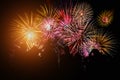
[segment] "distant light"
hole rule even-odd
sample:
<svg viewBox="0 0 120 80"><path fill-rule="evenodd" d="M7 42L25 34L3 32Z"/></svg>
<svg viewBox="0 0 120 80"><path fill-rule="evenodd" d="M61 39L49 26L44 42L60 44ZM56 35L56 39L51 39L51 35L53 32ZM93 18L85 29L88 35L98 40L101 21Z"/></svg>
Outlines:
<svg viewBox="0 0 120 80"><path fill-rule="evenodd" d="M44 49L42 49L42 52L44 52Z"/></svg>
<svg viewBox="0 0 120 80"><path fill-rule="evenodd" d="M42 57L40 52L39 54L38 52L38 56L41 57Z"/></svg>
<svg viewBox="0 0 120 80"><path fill-rule="evenodd" d="M39 47L39 49L42 49L43 47L42 43Z"/></svg>

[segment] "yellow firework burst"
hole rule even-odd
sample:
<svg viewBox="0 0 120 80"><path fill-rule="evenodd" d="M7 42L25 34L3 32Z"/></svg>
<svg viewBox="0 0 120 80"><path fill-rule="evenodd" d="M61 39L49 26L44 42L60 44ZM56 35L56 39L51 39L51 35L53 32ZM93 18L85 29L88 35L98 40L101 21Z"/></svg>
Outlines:
<svg viewBox="0 0 120 80"><path fill-rule="evenodd" d="M113 16L113 11L103 11L98 17L98 21L101 26L107 26L112 22Z"/></svg>
<svg viewBox="0 0 120 80"><path fill-rule="evenodd" d="M21 42L26 43L27 47L27 52L29 50L34 46L38 46L39 45L38 42L41 35L41 32L39 28L40 23L40 19L35 15L31 12L30 14L26 14L26 12L23 16L21 15L22 16L18 15L17 17L13 22L12 26L13 26L12 30L13 32L13 36L17 42L18 41Z"/></svg>
<svg viewBox="0 0 120 80"><path fill-rule="evenodd" d="M101 31L97 31L95 35L93 35L95 36L91 38L90 43L91 41L91 46L96 49L98 49L100 53L104 54L108 53L106 54L110 54L110 52L114 50L116 42L115 41L114 37L108 33L106 32Z"/></svg>

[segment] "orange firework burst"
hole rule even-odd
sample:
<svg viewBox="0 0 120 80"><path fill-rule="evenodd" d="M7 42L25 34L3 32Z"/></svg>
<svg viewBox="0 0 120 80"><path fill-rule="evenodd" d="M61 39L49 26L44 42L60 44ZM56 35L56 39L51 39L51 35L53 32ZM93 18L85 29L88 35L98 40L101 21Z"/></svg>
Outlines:
<svg viewBox="0 0 120 80"><path fill-rule="evenodd" d="M22 16L18 16L16 20L15 18L13 25L12 23L13 29L12 27L13 33L13 35L15 39L18 43L21 42L19 43L23 42L21 43L26 43L27 47L27 52L29 50L34 46L38 46L39 44L37 43L41 41L39 40L41 35L40 36L41 32L39 29L40 21L37 17L38 16L33 15L33 13L30 13L30 16L29 14L25 14Z"/></svg>
<svg viewBox="0 0 120 80"><path fill-rule="evenodd" d="M98 17L98 21L101 26L108 26L111 22L113 18L113 12L111 11L105 11L101 13Z"/></svg>

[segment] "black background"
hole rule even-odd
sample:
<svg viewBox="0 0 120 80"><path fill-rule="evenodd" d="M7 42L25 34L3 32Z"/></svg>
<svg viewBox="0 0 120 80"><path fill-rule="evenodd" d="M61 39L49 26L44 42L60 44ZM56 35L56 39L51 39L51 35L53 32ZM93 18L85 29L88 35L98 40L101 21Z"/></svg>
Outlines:
<svg viewBox="0 0 120 80"><path fill-rule="evenodd" d="M38 52L37 51L34 47L33 51L34 49L33 53L31 50L31 56L29 55L24 55L24 52L20 52L16 53L17 55L12 54L10 53L10 49L13 46L12 41L10 37L10 33L9 31L11 28L10 23L18 13L23 13L26 11L36 11L36 9L38 9L40 4L42 4L45 2L42 0L28 0L24 1L20 0L21 1L16 1L10 0L12 1L1 0L0 3L0 80L34 80L38 79L40 80L44 80L49 79L47 80L53 79L58 80L71 79L75 80L76 79L90 79L94 78L97 79L101 78L104 79L104 77L111 78L119 78L120 74L119 75L120 69L119 70L120 64L120 54L119 47L120 31L119 26L120 28L120 7L119 9L120 4L119 0L83 0L84 2L88 2L92 7L94 12L93 19L96 20L97 15L102 11L107 10L111 10L111 8L114 12L114 17L112 22L108 27L112 32L115 36L117 40L117 48L114 50L116 51L114 56L105 56L101 58L99 58L95 61L90 60L86 62L81 62L83 61L79 55L77 55L73 57L69 55L63 57L62 56L60 65L58 68L57 59L57 55L51 56L53 54L48 54L48 56L45 55L45 58L41 59L37 56L33 54ZM50 2L56 5L60 5L59 2L61 0L55 1L57 0L47 0L47 3L51 3ZM46 53L50 53L49 51L51 46L50 46L48 42L48 50L46 50ZM69 1L67 0L62 0L61 3L65 3ZM79 1L77 2L83 2L80 0L76 0ZM73 2L77 1L75 0L73 0ZM86 67L84 66L85 64L86 66Z"/></svg>

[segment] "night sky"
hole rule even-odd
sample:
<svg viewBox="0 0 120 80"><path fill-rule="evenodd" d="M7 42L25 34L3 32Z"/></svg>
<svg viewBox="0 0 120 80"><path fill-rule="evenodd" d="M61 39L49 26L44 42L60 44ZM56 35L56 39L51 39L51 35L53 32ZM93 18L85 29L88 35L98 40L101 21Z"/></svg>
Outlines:
<svg viewBox="0 0 120 80"><path fill-rule="evenodd" d="M0 3L0 80L48 80L53 79L58 80L62 80L67 79L67 80L71 79L75 80L78 78L79 80L82 79L104 79L104 77L111 78L119 78L120 74L120 48L119 50L120 45L119 40L120 42L120 28L119 30L120 24L120 4L119 0L73 0L73 2L79 1L77 2L88 2L92 7L94 13L93 18L94 21L98 20L96 19L98 15L101 11L108 10L112 10L114 11L113 20L111 24L107 27L113 34L117 41L116 40L117 43L114 55L112 56L106 55L101 57L97 57L93 59L88 60L86 59L83 60L79 55L74 56L74 57L68 54L62 57L61 58L61 62L58 66L57 59L57 55L53 54L44 55L44 58L40 58L40 57L35 55L38 53L38 52L36 48L34 48L30 51L30 55L23 55L26 53L23 51L19 51L18 53L12 54L11 52L11 48L12 50L14 44L10 34L11 25L10 24L17 14L21 14L27 11L33 11L33 12L39 9L40 4L42 4L46 1L42 0L31 0L21 1L23 0L16 1L10 0L12 1L1 0ZM46 0L49 5L50 2L56 6L63 2L63 4L69 1L67 0ZM48 50L46 50L46 53L50 53L49 50L50 52L52 46L48 42L47 44Z"/></svg>

